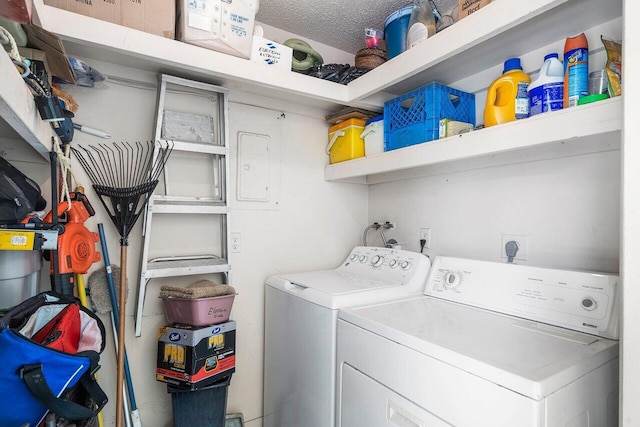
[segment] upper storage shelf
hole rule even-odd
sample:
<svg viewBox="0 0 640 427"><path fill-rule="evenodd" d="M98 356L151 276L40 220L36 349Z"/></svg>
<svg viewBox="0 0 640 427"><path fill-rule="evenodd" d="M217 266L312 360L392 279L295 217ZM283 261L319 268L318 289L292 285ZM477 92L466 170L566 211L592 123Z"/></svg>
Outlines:
<svg viewBox="0 0 640 427"><path fill-rule="evenodd" d="M41 120L33 100L33 96L27 86L23 81L8 55L3 52L0 55L0 75L2 79L0 86L0 137L4 139L23 139L40 154L43 158L48 159L48 153L51 149L51 139L54 133L49 123Z"/></svg>
<svg viewBox="0 0 640 427"><path fill-rule="evenodd" d="M227 87L282 100L328 108L338 105L350 105L377 110L382 108L384 101L433 81L448 84L503 62L507 50L513 57L542 47L593 26L620 17L622 13L622 0L538 0L531 2L512 0L498 0L392 60L375 69L346 86L267 66L184 43L163 38L125 27L87 17L44 5L42 0L34 0L34 7L41 26L63 38L67 53L155 72L172 73L191 78L198 78Z"/></svg>
<svg viewBox="0 0 640 427"><path fill-rule="evenodd" d="M329 181L339 181L368 184L373 184L447 172L455 172L494 166L565 157L583 154L619 150L622 119L622 97L611 99L548 113L540 114L533 117L430 142L415 145L370 156L325 166L325 179Z"/></svg>

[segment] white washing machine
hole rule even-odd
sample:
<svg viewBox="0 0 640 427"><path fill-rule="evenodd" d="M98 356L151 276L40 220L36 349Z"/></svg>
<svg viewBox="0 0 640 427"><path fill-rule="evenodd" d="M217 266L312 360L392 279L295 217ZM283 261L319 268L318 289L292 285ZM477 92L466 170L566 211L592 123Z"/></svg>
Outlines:
<svg viewBox="0 0 640 427"><path fill-rule="evenodd" d="M356 247L339 267L333 270L281 275L267 279L265 310L264 427L333 427L335 423L335 398L337 318L339 308L404 298L410 295L420 295L424 289L430 265L428 258L418 253L394 249L374 247Z"/></svg>
<svg viewBox="0 0 640 427"><path fill-rule="evenodd" d="M393 302L340 310L338 324L337 427L435 427L446 426L469 427L591 427L618 426L618 304L616 292L618 277L610 275L546 269L524 266L438 257L433 263L424 295Z"/></svg>

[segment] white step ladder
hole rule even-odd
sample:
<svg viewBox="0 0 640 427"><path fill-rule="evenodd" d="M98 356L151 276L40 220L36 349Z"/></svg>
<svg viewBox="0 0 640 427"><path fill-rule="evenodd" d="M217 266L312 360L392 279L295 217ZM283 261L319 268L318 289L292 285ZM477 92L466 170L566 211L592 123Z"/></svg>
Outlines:
<svg viewBox="0 0 640 427"><path fill-rule="evenodd" d="M222 273L228 284L231 267L228 257L228 173L228 90L214 85L166 75L160 75L157 99L156 125L154 133L154 140L173 143L173 151L164 170L164 195L156 194L151 196L146 209L143 231L143 246L140 268L140 278L137 297L135 325L135 336L141 336L144 302L147 286L152 279L194 275ZM207 254L196 254L180 255L180 252L188 251L188 243L172 248L170 256L150 258L152 227L156 215L173 215L177 218L176 224L196 218L195 215L218 216L220 225L219 247ZM204 177L190 176L193 185L187 184L186 193L192 187L209 187L211 194L172 194L180 191L171 187L176 177L171 167L172 158L182 155L195 157L199 160L203 157L212 159L211 168ZM179 108L192 111L182 112L166 110L168 92L183 100ZM200 107L210 107L209 103L214 105L209 114L201 115ZM170 233L179 233L179 226L174 230ZM188 98L199 102L184 102Z"/></svg>

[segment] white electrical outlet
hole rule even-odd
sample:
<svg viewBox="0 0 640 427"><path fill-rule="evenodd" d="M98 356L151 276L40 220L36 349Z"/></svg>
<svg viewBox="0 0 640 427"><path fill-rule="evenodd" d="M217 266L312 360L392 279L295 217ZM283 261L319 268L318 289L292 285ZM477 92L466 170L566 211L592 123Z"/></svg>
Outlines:
<svg viewBox="0 0 640 427"><path fill-rule="evenodd" d="M513 241L517 242L518 246L518 250L514 259L515 260L523 261L527 261L528 257L528 235L503 234L501 244L501 259L508 259L506 252L505 246L509 241Z"/></svg>
<svg viewBox="0 0 640 427"><path fill-rule="evenodd" d="M430 248L431 232L430 228L422 227L424 228L420 228L419 233L420 237L419 238L420 240L424 239L426 242L424 248L425 249L426 249Z"/></svg>
<svg viewBox="0 0 640 427"><path fill-rule="evenodd" d="M240 232L232 232L231 235L231 252L236 253L242 252L241 251L241 243L240 236L241 236Z"/></svg>

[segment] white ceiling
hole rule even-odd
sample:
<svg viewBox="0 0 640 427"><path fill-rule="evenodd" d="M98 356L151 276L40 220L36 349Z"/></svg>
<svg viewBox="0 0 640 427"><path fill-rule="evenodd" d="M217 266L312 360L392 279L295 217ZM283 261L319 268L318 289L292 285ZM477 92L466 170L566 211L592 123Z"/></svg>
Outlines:
<svg viewBox="0 0 640 427"><path fill-rule="evenodd" d="M296 0L261 0L256 18L257 21L354 54L360 49L365 47L364 28L373 28L383 31L386 18L393 12L413 3L411 0ZM458 0L433 0L441 14L451 14L453 9L457 9Z"/></svg>

